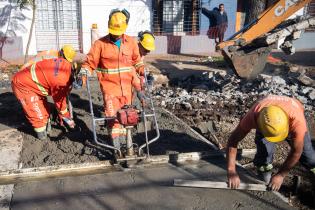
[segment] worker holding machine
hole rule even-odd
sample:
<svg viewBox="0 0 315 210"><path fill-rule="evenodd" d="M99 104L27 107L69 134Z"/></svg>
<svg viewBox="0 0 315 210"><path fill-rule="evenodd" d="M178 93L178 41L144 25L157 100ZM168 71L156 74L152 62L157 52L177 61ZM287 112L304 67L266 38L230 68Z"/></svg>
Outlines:
<svg viewBox="0 0 315 210"><path fill-rule="evenodd" d="M33 127L37 135L37 139L45 139L47 135L50 113L49 106L46 96L52 96L62 124L64 123L73 129L75 125L71 117L70 113L67 107L67 102L66 98L71 90L74 76L74 69L71 63L76 53L72 46L66 45L62 49L57 55L59 56L48 59L38 60L29 65L25 65L19 72L14 75L11 85L15 95L22 105L26 117Z"/></svg>
<svg viewBox="0 0 315 210"><path fill-rule="evenodd" d="M136 90L139 98L143 100L144 96L141 91L140 80L136 73L143 65L136 40L129 36L124 34L126 30L130 16L128 11L124 9L122 10L115 9L110 12L108 24L109 34L95 41L92 46L88 54L85 62L82 66L81 72L83 84L85 84L86 78L92 71L96 70L98 79L100 83L100 87L103 94L105 116L114 118L119 110L126 105L131 105L132 103L133 90ZM121 125L117 119L107 120L107 125L113 144L116 148L120 148L120 143L126 139L126 130L123 125Z"/></svg>
<svg viewBox="0 0 315 210"><path fill-rule="evenodd" d="M232 133L228 141L227 152L227 157L228 183L230 188L239 188L240 180L235 167L237 148L238 143L249 133L251 129L256 129L255 143L257 147L257 152L254 159L254 163L257 168L258 173L261 177L269 186L273 190L278 191L282 184L285 177L294 166L299 161L305 166L310 169L311 172L315 174L315 152L312 146L310 134L308 130L306 120L304 114L304 109L302 104L296 99L284 96L270 95L255 104L241 120L237 127ZM272 166L275 144L284 141L286 139L290 139L291 150L286 160L280 168L278 172L272 175L273 164Z"/></svg>

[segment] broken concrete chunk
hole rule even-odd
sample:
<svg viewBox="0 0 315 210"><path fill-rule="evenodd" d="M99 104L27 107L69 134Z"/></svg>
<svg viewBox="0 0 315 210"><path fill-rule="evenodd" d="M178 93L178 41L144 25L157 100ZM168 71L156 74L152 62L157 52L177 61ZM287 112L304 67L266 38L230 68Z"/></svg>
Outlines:
<svg viewBox="0 0 315 210"><path fill-rule="evenodd" d="M272 82L279 85L286 85L286 81L282 78L279 76L273 76L272 78Z"/></svg>
<svg viewBox="0 0 315 210"><path fill-rule="evenodd" d="M314 90L314 88L308 87L302 87L301 93L302 92L304 94L306 94L313 90Z"/></svg>
<svg viewBox="0 0 315 210"><path fill-rule="evenodd" d="M163 84L168 85L169 81L168 77L164 75L160 74L156 75L158 74L154 74L152 75L154 79L154 83L157 84Z"/></svg>
<svg viewBox="0 0 315 210"><path fill-rule="evenodd" d="M264 74L260 74L259 77L259 79L263 80L266 84L267 82L267 84L272 82L272 76Z"/></svg>
<svg viewBox="0 0 315 210"><path fill-rule="evenodd" d="M299 96L298 94L297 99L303 103L304 104L306 104L308 100L306 97L302 96Z"/></svg>
<svg viewBox="0 0 315 210"><path fill-rule="evenodd" d="M309 92L308 96L311 100L315 100L315 90L314 89L310 92Z"/></svg>
<svg viewBox="0 0 315 210"><path fill-rule="evenodd" d="M315 81L309 77L303 74L302 74L297 78L299 82L300 82L304 85L308 86L315 87Z"/></svg>
<svg viewBox="0 0 315 210"><path fill-rule="evenodd" d="M300 31L296 31L292 33L292 39L295 40L300 38L302 33L301 29Z"/></svg>
<svg viewBox="0 0 315 210"><path fill-rule="evenodd" d="M180 97L184 97L189 95L189 93L184 89L180 91L179 90L178 96Z"/></svg>
<svg viewBox="0 0 315 210"><path fill-rule="evenodd" d="M214 73L213 72L209 72L208 77L210 79L212 79L214 77Z"/></svg>

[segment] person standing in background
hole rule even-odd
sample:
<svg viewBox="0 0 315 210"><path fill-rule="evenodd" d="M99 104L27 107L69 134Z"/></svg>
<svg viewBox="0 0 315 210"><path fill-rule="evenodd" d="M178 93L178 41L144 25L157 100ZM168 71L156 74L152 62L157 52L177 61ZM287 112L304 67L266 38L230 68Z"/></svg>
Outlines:
<svg viewBox="0 0 315 210"><path fill-rule="evenodd" d="M216 43L217 44L223 41L224 39L224 35L227 29L228 23L228 18L224 8L224 4L220 4L219 7L220 8L215 8L211 11L205 8L201 8L202 14L204 14L209 20L209 28L207 34L209 38L210 39L214 39Z"/></svg>

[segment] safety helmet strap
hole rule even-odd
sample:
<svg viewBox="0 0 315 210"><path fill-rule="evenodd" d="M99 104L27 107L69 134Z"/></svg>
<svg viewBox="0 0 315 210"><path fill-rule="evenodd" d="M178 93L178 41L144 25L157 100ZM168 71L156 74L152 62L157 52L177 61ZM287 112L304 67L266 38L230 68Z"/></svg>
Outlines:
<svg viewBox="0 0 315 210"><path fill-rule="evenodd" d="M155 40L155 37L153 33L147 30L145 31L140 31L138 34L138 38L139 36L140 41L143 41L144 37L144 34L150 34Z"/></svg>

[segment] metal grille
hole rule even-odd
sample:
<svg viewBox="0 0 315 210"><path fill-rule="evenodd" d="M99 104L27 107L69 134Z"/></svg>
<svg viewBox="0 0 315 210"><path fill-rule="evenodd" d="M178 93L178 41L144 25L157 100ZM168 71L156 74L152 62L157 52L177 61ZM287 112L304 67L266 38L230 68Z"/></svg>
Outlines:
<svg viewBox="0 0 315 210"><path fill-rule="evenodd" d="M199 14L198 9L200 5L199 0L155 0L152 5L153 7L153 30L155 34L160 35L195 35L199 34Z"/></svg>
<svg viewBox="0 0 315 210"><path fill-rule="evenodd" d="M35 25L36 35L37 51L40 51L52 49L60 49L62 45L67 44L71 44L77 50L81 49L80 43L81 35L81 29L80 0L36 0L37 5L36 18L36 27Z"/></svg>
<svg viewBox="0 0 315 210"><path fill-rule="evenodd" d="M315 0L314 0L310 3L309 3L305 10L306 15L313 16L314 18L315 14ZM310 27L312 28L309 28L305 31L315 31L315 27Z"/></svg>

